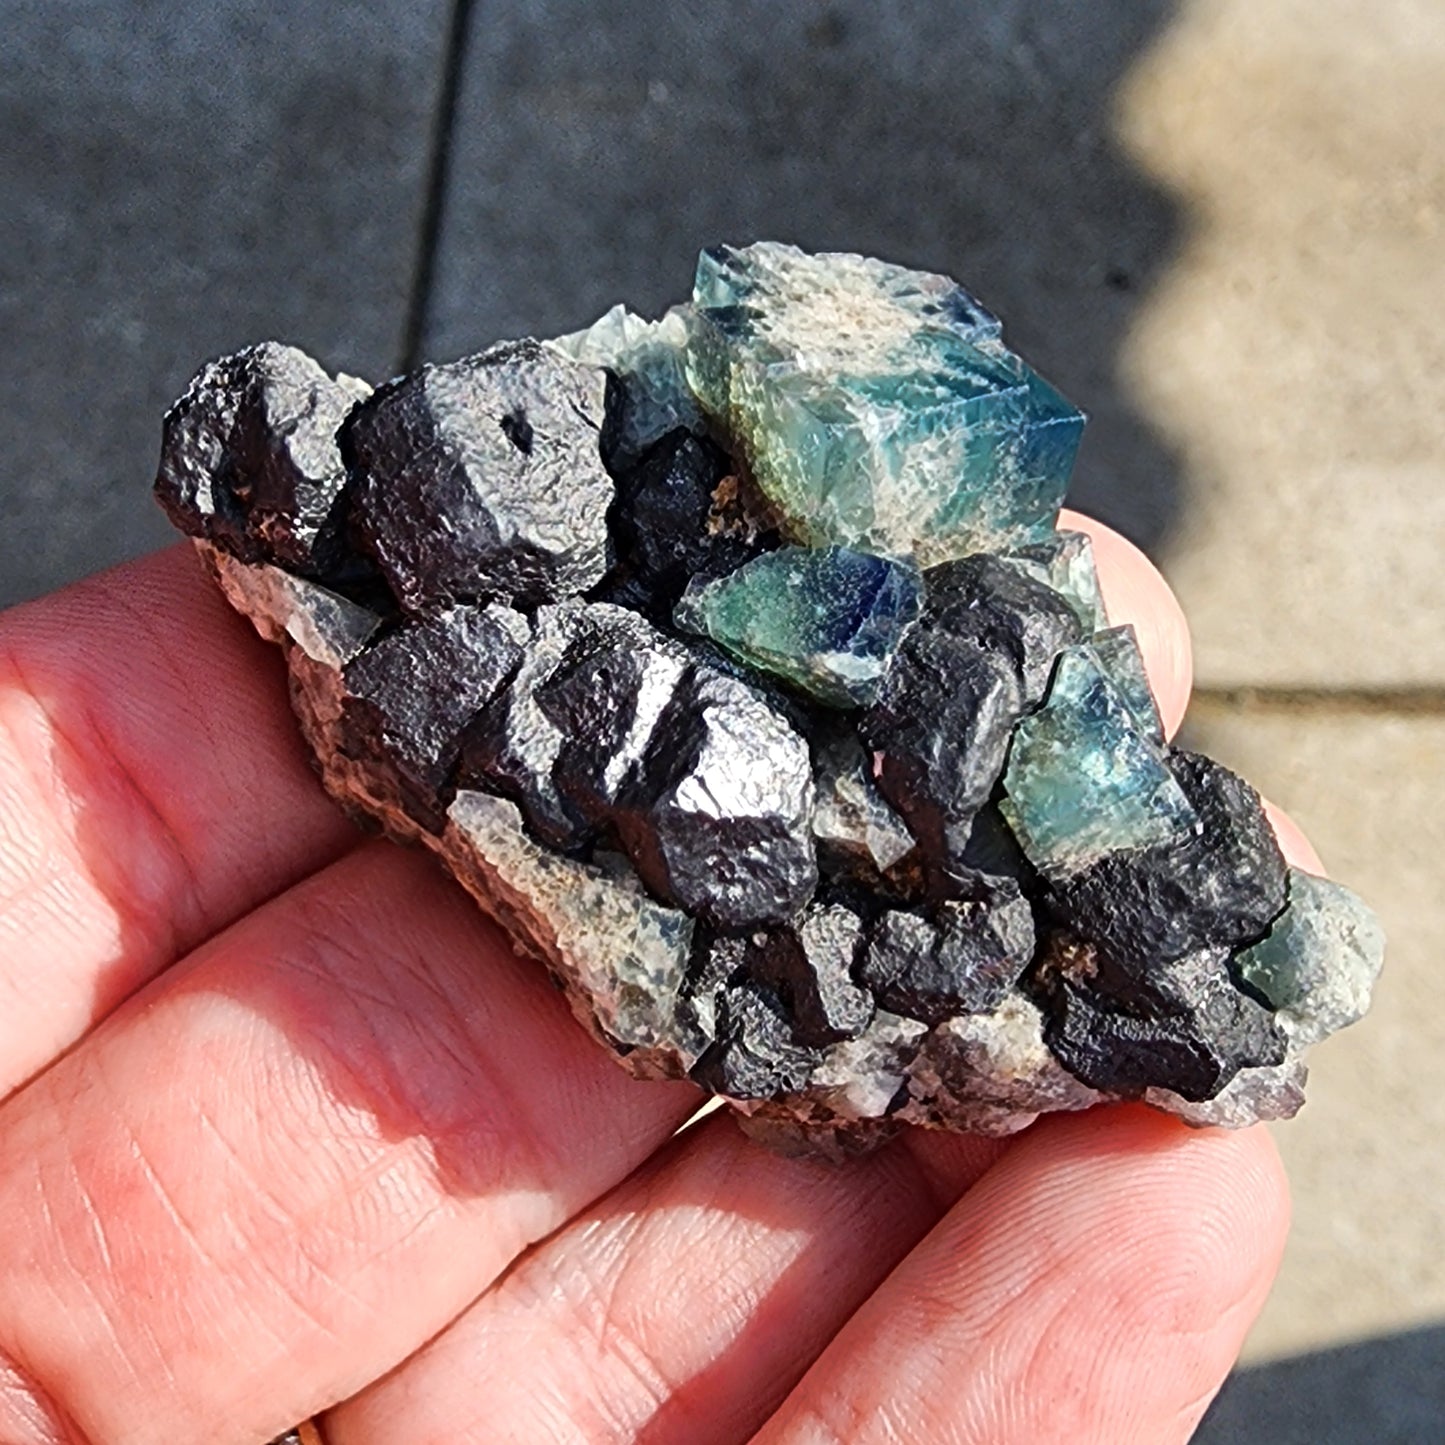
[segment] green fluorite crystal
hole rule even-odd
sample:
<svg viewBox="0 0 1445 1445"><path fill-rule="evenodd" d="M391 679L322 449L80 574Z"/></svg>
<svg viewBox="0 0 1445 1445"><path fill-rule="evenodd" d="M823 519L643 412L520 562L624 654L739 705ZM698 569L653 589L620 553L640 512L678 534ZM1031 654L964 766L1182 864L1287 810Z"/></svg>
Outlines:
<svg viewBox="0 0 1445 1445"><path fill-rule="evenodd" d="M744 454L762 491L777 506L797 540L816 546L833 543L886 555L914 556L923 566L981 550L998 550L1047 538L1064 494L1083 426L1083 415L1001 343L999 323L955 282L850 254L809 255L789 246L760 242L744 249L718 247L701 254L695 286L686 374L698 399Z"/></svg>
<svg viewBox="0 0 1445 1445"><path fill-rule="evenodd" d="M1090 644L1104 669L1109 675L1140 725L1155 742L1162 745L1165 741L1162 720L1148 680L1144 659L1132 624L1096 632L1090 640Z"/></svg>
<svg viewBox="0 0 1445 1445"><path fill-rule="evenodd" d="M1030 861L1047 877L1061 880L1114 851L1148 847L1187 835L1197 824L1196 814L1169 769L1162 747L1141 727L1127 699L1090 644L1081 644L1061 651L1045 706L1016 726L1003 781L1006 797L1000 806Z"/></svg>
<svg viewBox="0 0 1445 1445"><path fill-rule="evenodd" d="M1340 885L1293 868L1289 871L1289 903L1265 938L1239 955L1234 965L1243 981L1262 995L1290 1026L1292 1042L1297 1046L1309 1045L1358 1020L1368 1008L1371 991L1383 963L1384 935L1375 915L1355 894Z"/></svg>
<svg viewBox="0 0 1445 1445"><path fill-rule="evenodd" d="M921 580L915 567L838 547L813 549L790 547L756 557L724 578L692 587L677 608L678 624L707 635L737 659L775 675L833 706L846 707L870 702L906 630L920 611Z"/></svg>
<svg viewBox="0 0 1445 1445"><path fill-rule="evenodd" d="M1086 631L1090 633L1106 628L1108 624L1090 538L1086 533L1063 530L1007 556L1007 560L1061 594L1072 607Z"/></svg>

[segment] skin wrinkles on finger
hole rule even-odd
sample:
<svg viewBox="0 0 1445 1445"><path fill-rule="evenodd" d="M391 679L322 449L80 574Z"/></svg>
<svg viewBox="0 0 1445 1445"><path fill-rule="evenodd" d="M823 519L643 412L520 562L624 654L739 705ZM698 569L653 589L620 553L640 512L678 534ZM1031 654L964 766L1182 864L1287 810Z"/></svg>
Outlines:
<svg viewBox="0 0 1445 1445"><path fill-rule="evenodd" d="M37 1393L27 1375L13 1362L0 1353L0 1439L8 1445L87 1445L49 1398Z"/></svg>
<svg viewBox="0 0 1445 1445"><path fill-rule="evenodd" d="M640 1164L696 1106L691 1086L632 1082L581 1030L537 966L513 959L472 903L425 858L378 843L357 851L215 940L122 1009L91 1038L0 1108L0 1217L8 1221L4 1271L0 1271L0 1353L7 1354L95 1440L265 1439L386 1372L462 1310L521 1252ZM538 1060L547 1060L546 1087L531 1088ZM44 1177L43 1197L25 1178Z"/></svg>
<svg viewBox="0 0 1445 1445"><path fill-rule="evenodd" d="M550 1440L717 1445L750 1437L846 1317L1001 1148L993 1141L954 1139L936 1169L925 1171L901 1145L841 1166L771 1154L743 1136L732 1119L716 1115L671 1143L667 1151L513 1266L513 1270L418 1356L326 1419L330 1445L469 1445L473 1442Z"/></svg>
<svg viewBox="0 0 1445 1445"><path fill-rule="evenodd" d="M1265 1131L1196 1131L1139 1107L1044 1121L1024 1135L855 1315L758 1438L759 1445L794 1445L833 1434L856 1445L901 1438L1001 1445L1059 1439L1075 1445L1181 1445L1232 1363L1276 1269L1287 1223L1287 1199L1277 1157Z"/></svg>
<svg viewBox="0 0 1445 1445"><path fill-rule="evenodd" d="M220 928L354 845L358 834L324 795L309 767L290 712L281 661L221 599L188 546L180 546L0 615L0 998L0 1096L35 1073L145 981Z"/></svg>

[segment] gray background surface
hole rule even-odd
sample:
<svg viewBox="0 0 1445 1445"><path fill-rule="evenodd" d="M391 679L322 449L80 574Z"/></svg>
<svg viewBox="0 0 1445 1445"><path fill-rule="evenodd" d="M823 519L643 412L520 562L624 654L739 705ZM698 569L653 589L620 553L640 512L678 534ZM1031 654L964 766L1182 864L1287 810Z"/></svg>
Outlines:
<svg viewBox="0 0 1445 1445"><path fill-rule="evenodd" d="M1381 906L1395 949L1375 1017L1319 1054L1313 1104L1279 1135L1297 1188L1297 1228L1280 1282L1241 1366L1197 1437L1211 1445L1344 1445L1445 1440L1445 1164L1440 1159L1445 1036L1431 988L1445 909L1435 882L1445 815L1445 489L1440 483L1445 351L1436 317L1445 285L1445 179L1438 144L1445 8L1425 0L1100 0L1086 7L1031 0L746 0L685 6L654 0L480 0L455 12L451 1L303 0L269 12L233 3L7 0L0 94L0 605L17 602L166 540L147 498L163 409L203 359L269 335L297 342L334 367L379 380L420 356L442 360L511 334L580 327L619 298L647 312L685 295L700 245L765 237L864 251L958 275L1005 318L1011 341L1092 415L1074 497L1147 547L1181 592L1194 624L1201 694L1190 736L1245 771L1304 821L1334 870Z"/></svg>

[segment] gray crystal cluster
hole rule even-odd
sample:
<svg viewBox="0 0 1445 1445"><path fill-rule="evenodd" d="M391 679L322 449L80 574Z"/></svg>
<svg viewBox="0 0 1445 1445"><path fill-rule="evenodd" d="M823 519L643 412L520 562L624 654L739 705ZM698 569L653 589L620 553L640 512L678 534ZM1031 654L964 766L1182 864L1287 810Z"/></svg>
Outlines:
<svg viewBox="0 0 1445 1445"><path fill-rule="evenodd" d="M1138 1098L1198 1123L1237 1125L1292 1114L1302 1101L1303 1049L1364 1013L1384 948L1370 912L1340 886L1286 867L1254 790L1216 763L1169 746L1131 628L1109 626L1086 536L1055 528L1084 418L1003 343L999 322L955 282L860 257L763 244L703 253L691 302L650 323L616 307L589 330L553 341L517 340L379 386L331 376L296 349L269 343L207 365L167 416L157 494L175 524L195 539L226 595L288 658L293 702L328 791L358 816L430 849L565 989L579 1018L640 1077L687 1077L733 1104L757 1136L783 1148L865 1149L905 1124L1007 1134L1044 1112Z"/></svg>

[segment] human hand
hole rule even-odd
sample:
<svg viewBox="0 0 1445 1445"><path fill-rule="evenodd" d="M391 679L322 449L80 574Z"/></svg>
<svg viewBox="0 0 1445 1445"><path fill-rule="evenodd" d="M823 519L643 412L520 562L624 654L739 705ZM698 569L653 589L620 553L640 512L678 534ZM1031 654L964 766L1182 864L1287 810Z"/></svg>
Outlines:
<svg viewBox="0 0 1445 1445"><path fill-rule="evenodd" d="M1009 1141L914 1133L844 1168L772 1156L715 1115L673 1137L700 1101L691 1085L632 1082L576 1024L540 969L522 960L427 857L357 836L308 772L276 656L231 613L182 547L0 617L0 1443L10 1445L261 1442L318 1410L328 1445L459 1445L480 1441L807 1442L1159 1444L1187 1440L1265 1297L1286 1229L1285 1184L1265 1131L1195 1131L1142 1107L1049 1118ZM1166 722L1177 725L1189 693L1188 639L1177 607L1148 562L1111 532L1091 529L1112 621L1135 623ZM1287 821L1277 825L1293 862L1319 864Z"/></svg>

